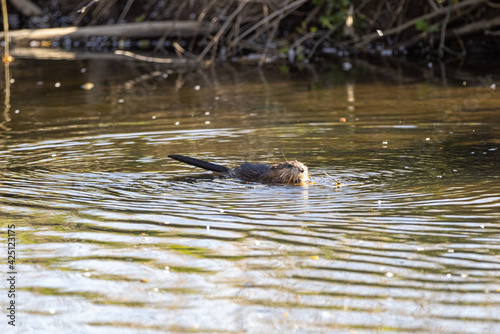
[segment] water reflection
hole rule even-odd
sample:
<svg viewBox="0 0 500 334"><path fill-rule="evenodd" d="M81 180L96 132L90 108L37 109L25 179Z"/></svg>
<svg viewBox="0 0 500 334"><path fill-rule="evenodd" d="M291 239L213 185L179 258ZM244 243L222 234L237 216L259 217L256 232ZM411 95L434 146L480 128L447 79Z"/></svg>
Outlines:
<svg viewBox="0 0 500 334"><path fill-rule="evenodd" d="M19 109L2 133L0 196L2 221L18 225L21 326L30 330L49 330L60 328L90 332L268 332L271 327L277 331L366 332L389 330L400 332L498 332L500 254L498 148L498 99L491 86L441 86L409 76L381 80L379 67L355 66L349 71L322 69L306 80L302 72L285 75L272 71L256 74L230 69L196 73L179 73L143 64L74 61L66 63L44 62L37 73L31 70L35 64L23 59L25 67L15 69L16 89L13 93L13 109ZM313 184L302 186L267 185L225 178L173 162L167 154L189 154L234 168L245 160L268 163L298 158L309 166ZM335 188L325 173L341 180L344 186ZM79 86L91 81L96 88L86 91Z"/></svg>

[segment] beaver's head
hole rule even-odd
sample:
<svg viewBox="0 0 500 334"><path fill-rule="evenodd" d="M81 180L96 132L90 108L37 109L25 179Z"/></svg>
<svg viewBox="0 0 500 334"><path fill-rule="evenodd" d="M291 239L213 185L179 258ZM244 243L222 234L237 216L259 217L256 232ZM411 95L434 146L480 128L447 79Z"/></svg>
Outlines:
<svg viewBox="0 0 500 334"><path fill-rule="evenodd" d="M309 175L307 166L298 161L294 160L271 165L269 171L269 175L268 182L279 183L306 183L309 179Z"/></svg>

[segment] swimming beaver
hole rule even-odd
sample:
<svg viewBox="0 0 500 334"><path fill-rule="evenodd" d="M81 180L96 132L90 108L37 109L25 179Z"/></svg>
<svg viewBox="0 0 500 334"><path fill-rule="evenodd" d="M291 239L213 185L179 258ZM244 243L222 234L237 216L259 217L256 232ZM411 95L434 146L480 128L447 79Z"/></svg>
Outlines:
<svg viewBox="0 0 500 334"><path fill-rule="evenodd" d="M195 166L208 170L222 173L227 176L241 179L247 181L255 181L271 183L304 183L309 181L309 177L308 168L303 164L295 160L293 161L287 161L271 165L260 164L244 163L239 167L232 169L226 167L190 157L179 155L168 155L170 158Z"/></svg>

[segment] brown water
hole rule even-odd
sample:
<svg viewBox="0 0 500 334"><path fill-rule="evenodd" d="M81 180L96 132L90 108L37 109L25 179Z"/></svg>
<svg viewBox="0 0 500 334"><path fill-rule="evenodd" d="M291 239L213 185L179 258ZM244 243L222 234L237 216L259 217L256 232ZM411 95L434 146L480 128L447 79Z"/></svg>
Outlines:
<svg viewBox="0 0 500 334"><path fill-rule="evenodd" d="M326 65L288 72L285 68L254 69L226 66L212 70L181 73L150 64L93 60L39 61L18 59L12 66L11 108L2 115L0 165L0 215L2 223L2 277L7 277L7 225L15 223L17 259L16 330L20 333L154 333L177 332L224 333L500 333L500 98L496 87L499 76L447 68L447 76L431 68L417 70L409 64L375 66L359 61ZM308 164L313 183L306 186L267 185L223 178L166 158L168 154L186 154L232 167L246 160L270 163L294 158ZM15 332L7 323L7 285L4 279L1 288L2 328ZM79 87L87 82L95 85L90 91ZM325 173L343 182L340 188Z"/></svg>

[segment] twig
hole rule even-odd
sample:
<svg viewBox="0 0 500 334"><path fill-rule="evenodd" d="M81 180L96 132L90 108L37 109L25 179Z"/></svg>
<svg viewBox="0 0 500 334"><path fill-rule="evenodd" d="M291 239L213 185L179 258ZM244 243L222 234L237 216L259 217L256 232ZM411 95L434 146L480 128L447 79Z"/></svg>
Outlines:
<svg viewBox="0 0 500 334"><path fill-rule="evenodd" d="M127 14L130 9L130 8L135 0L128 0L117 21L119 23L121 23L125 18Z"/></svg>
<svg viewBox="0 0 500 334"><path fill-rule="evenodd" d="M249 1L250 0L245 0L241 2L237 9L233 12L223 25L218 32L211 41L200 54L198 57L198 61L201 61L206 54L207 54L210 49L215 46L216 49L218 42L220 38L225 32L229 25L238 14Z"/></svg>
<svg viewBox="0 0 500 334"><path fill-rule="evenodd" d="M492 1L488 1L487 4L489 6L495 8L500 8L500 4L496 4L491 2Z"/></svg>
<svg viewBox="0 0 500 334"><path fill-rule="evenodd" d="M384 31L384 36L393 35L391 34L399 33L415 25L415 23L421 20L426 21L437 16L444 14L452 7L454 10L471 5L479 5L489 0L465 0L454 5L450 5L442 8L432 13L426 14L408 21L405 23L391 29ZM380 37L379 33L374 33L369 35L364 36L361 41L355 44L355 47L358 48L363 46Z"/></svg>
<svg viewBox="0 0 500 334"><path fill-rule="evenodd" d="M428 33L425 31L413 36L412 38L396 44L390 46L390 47L392 50L396 50L400 48L401 47L408 48L427 36L428 36Z"/></svg>
<svg viewBox="0 0 500 334"><path fill-rule="evenodd" d="M397 20L402 18L403 16L404 15L400 15L401 11L402 11L403 7L406 3L406 1L400 1L398 6L393 14L393 19L389 26L392 26L396 21Z"/></svg>
<svg viewBox="0 0 500 334"><path fill-rule="evenodd" d="M170 64L178 66L182 65L195 67L198 63L194 61L190 61L186 59L182 59L162 58L145 56L141 55L128 51L119 50L115 50L114 53L115 55L119 55L128 57L143 61L150 62L168 64Z"/></svg>
<svg viewBox="0 0 500 334"><path fill-rule="evenodd" d="M344 184L340 184L336 185L338 184L332 186L328 185L321 185L323 186L333 188L337 188L349 186L359 185L363 185L363 183L357 182L355 183ZM311 184L315 184L317 183L313 183Z"/></svg>
<svg viewBox="0 0 500 334"><path fill-rule="evenodd" d="M234 40L232 42L230 45L231 48L237 45L241 40L242 39L255 30L275 17L284 13L291 9L295 10L298 7L308 1L306 0L298 0L294 2L289 4L283 8L279 10L274 12L268 16L258 22L244 32L240 35Z"/></svg>
<svg viewBox="0 0 500 334"><path fill-rule="evenodd" d="M465 53L464 51L464 53L460 53L453 50L445 46L443 46L443 50L457 57L463 57Z"/></svg>
<svg viewBox="0 0 500 334"><path fill-rule="evenodd" d="M498 16L490 20L484 20L476 22L463 26L454 30L457 35L467 34L473 32L479 31L486 30L492 27L499 26L500 24L500 17Z"/></svg>
<svg viewBox="0 0 500 334"><path fill-rule="evenodd" d="M167 29L164 33L162 37L157 41L157 44L153 51L153 53L157 53L160 49L163 49L164 43L166 39L170 34L172 30L175 26L174 26L170 29ZM187 3L188 2L183 2L179 7L177 11L178 13L182 11L183 10ZM175 24L178 20L179 15L177 14L173 20L174 24L175 25ZM176 47L176 52L178 52L177 49ZM197 33L194 34L197 35Z"/></svg>
<svg viewBox="0 0 500 334"><path fill-rule="evenodd" d="M203 8L198 16L198 21L202 21L208 12L218 0L211 0L211 2Z"/></svg>
<svg viewBox="0 0 500 334"><path fill-rule="evenodd" d="M10 3L21 13L25 16L39 16L43 14L43 13L42 9L31 1L29 0L10 0Z"/></svg>
<svg viewBox="0 0 500 334"><path fill-rule="evenodd" d="M76 11L80 13L85 13L89 7L93 5L93 4L98 2L101 0L90 0L87 5L84 6L78 10Z"/></svg>
<svg viewBox="0 0 500 334"><path fill-rule="evenodd" d="M325 172L324 174L331 179L335 181L335 186L339 186L343 184L342 183Z"/></svg>
<svg viewBox="0 0 500 334"><path fill-rule="evenodd" d="M316 6L308 15L304 21L303 21L305 25L308 25L312 20L316 18L318 13L322 6L320 5L316 5Z"/></svg>
<svg viewBox="0 0 500 334"><path fill-rule="evenodd" d="M240 15L237 16L235 21L233 25L232 26L231 32L226 36L226 40L229 41L235 38L235 36L238 36L240 32L241 27L244 14L244 13L243 9L240 14Z"/></svg>
<svg viewBox="0 0 500 334"><path fill-rule="evenodd" d="M291 43L290 48L294 48L298 46L308 39L313 38L314 38L315 35L319 33L317 32L310 32L303 35L299 38L292 44Z"/></svg>
<svg viewBox="0 0 500 334"><path fill-rule="evenodd" d="M95 11L96 15L92 18L88 25L91 26L93 26L109 9L115 4L117 0L108 0L108 2L100 2L97 7Z"/></svg>
<svg viewBox="0 0 500 334"><path fill-rule="evenodd" d="M488 29L484 31L485 35L490 36L500 36L500 31L492 31ZM463 45L463 42L462 43Z"/></svg>
<svg viewBox="0 0 500 334"><path fill-rule="evenodd" d="M5 86L4 90L5 94L4 106L3 115L4 121L0 125L1 128L5 130L9 130L5 124L11 121L9 113L11 107L10 102L10 87L11 83L10 72L10 64L13 60L12 56L9 53L9 34L8 13L7 9L6 0L1 0L2 13L4 33L5 33L4 52L3 62L4 64Z"/></svg>
<svg viewBox="0 0 500 334"><path fill-rule="evenodd" d="M315 43L309 54L308 60L309 59L314 55L317 48L339 28L341 24L339 22L338 24L332 27L328 32L324 33L320 39Z"/></svg>
<svg viewBox="0 0 500 334"><path fill-rule="evenodd" d="M437 5L435 0L428 0L429 5L434 9L434 11L440 10L439 9L438 5Z"/></svg>
<svg viewBox="0 0 500 334"><path fill-rule="evenodd" d="M442 55L443 53L445 39L446 33L447 24L448 24L451 12L451 8L449 8L449 10L447 12L441 28L441 32L439 48L439 54Z"/></svg>
<svg viewBox="0 0 500 334"><path fill-rule="evenodd" d="M209 4L204 7L203 8L198 16L197 20L201 23L209 11L214 5L218 0L211 0ZM193 38L192 38L188 49L190 53L194 49L196 42L197 38L196 37L198 36L193 36ZM215 25L217 21L213 20L211 22L212 25ZM206 38L208 34L208 33L203 37Z"/></svg>
<svg viewBox="0 0 500 334"><path fill-rule="evenodd" d="M179 58L183 59L184 57L184 55L191 59L196 59L197 57L180 46L180 44L176 42L173 42L173 46L176 53L178 57Z"/></svg>
<svg viewBox="0 0 500 334"><path fill-rule="evenodd" d="M374 12L373 18L369 18L367 15L366 19L369 21L371 21L370 24L370 29L372 29L375 25L380 15L380 13L384 4L384 1L380 0L382 1L379 1L378 5Z"/></svg>
<svg viewBox="0 0 500 334"><path fill-rule="evenodd" d="M73 25L76 26L80 25L79 24L83 19L85 17L88 10L92 5L99 2L101 0L90 0L87 4L76 11L78 13L80 13L80 15L73 21Z"/></svg>
<svg viewBox="0 0 500 334"><path fill-rule="evenodd" d="M462 50L462 54L465 55L466 53L466 49L463 41L457 33L456 35L456 31L453 29L452 28L452 32L457 39Z"/></svg>

